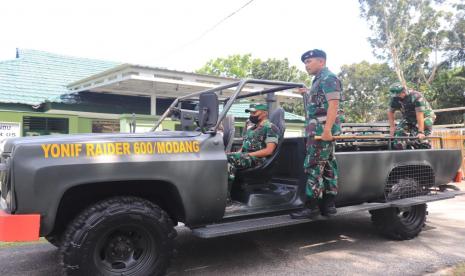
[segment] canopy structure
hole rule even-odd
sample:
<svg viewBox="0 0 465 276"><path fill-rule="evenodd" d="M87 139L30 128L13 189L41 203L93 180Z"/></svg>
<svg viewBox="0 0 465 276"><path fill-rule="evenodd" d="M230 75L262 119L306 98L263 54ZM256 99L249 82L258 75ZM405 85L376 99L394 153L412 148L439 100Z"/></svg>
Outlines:
<svg viewBox="0 0 465 276"><path fill-rule="evenodd" d="M150 97L151 101L151 114L156 115L156 98L174 98L181 97L196 92L233 83L238 81L238 79L205 75L145 66L127 64L123 64L113 68L72 83L67 86L71 93L76 93L86 91L101 93L108 93L124 95ZM280 102L287 101L302 97L290 91L275 92ZM266 85L252 84L247 86L242 90L245 92L257 92L271 87ZM234 92L234 88L220 92L220 98L226 98L231 96Z"/></svg>

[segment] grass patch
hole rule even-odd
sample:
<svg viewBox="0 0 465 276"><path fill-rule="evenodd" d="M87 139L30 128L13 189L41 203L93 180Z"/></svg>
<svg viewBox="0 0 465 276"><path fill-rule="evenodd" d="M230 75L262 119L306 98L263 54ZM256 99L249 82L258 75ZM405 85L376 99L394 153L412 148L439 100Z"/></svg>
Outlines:
<svg viewBox="0 0 465 276"><path fill-rule="evenodd" d="M47 242L44 238L40 238L39 241L27 242L0 242L0 249L8 248L12 247L25 245L38 244L45 243Z"/></svg>
<svg viewBox="0 0 465 276"><path fill-rule="evenodd" d="M461 263L461 264L456 265L453 270L452 275L457 276L461 276L465 275L465 263Z"/></svg>

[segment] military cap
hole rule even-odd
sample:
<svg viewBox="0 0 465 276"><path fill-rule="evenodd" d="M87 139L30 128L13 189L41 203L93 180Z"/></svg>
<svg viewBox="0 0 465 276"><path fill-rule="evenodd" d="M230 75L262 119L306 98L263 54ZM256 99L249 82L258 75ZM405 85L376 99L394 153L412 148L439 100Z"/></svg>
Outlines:
<svg viewBox="0 0 465 276"><path fill-rule="evenodd" d="M389 90L391 94L400 94L404 89L404 87L399 83L394 83L390 86Z"/></svg>
<svg viewBox="0 0 465 276"><path fill-rule="evenodd" d="M267 110L267 105L265 104L260 103L256 103L254 104L250 104L249 108L245 109L245 112L249 113L250 112L254 112L258 110L267 111L268 109Z"/></svg>
<svg viewBox="0 0 465 276"><path fill-rule="evenodd" d="M308 51L303 54L302 53L301 60L303 62L305 62L306 59L311 58L322 58L326 59L326 53L324 51L317 49L313 49Z"/></svg>

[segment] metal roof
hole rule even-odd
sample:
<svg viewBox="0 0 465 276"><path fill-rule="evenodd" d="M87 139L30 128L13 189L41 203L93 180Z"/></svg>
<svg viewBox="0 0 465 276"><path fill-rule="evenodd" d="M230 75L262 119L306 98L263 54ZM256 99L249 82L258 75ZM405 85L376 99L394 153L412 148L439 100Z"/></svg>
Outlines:
<svg viewBox="0 0 465 276"><path fill-rule="evenodd" d="M65 85L83 78L114 67L121 63L90 59L65 56L41 51L25 49L18 49L18 58L12 60L0 61L0 102L7 103L16 103L32 105L38 105L48 100L60 101L60 96L70 92Z"/></svg>

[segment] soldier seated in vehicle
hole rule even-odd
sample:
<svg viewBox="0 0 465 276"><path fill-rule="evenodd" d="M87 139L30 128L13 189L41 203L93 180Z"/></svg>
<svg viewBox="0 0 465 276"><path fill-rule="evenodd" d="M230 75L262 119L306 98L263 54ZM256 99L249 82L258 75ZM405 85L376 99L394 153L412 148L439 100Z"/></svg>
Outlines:
<svg viewBox="0 0 465 276"><path fill-rule="evenodd" d="M239 169L246 169L256 167L264 163L267 157L273 154L277 146L279 139L279 131L277 127L268 120L268 115L267 106L264 104L251 104L249 108L244 111L251 114L250 115L249 119L252 124L246 131L242 146L239 151L230 153L227 154L228 163L228 182L229 186L228 195L228 204L232 203L230 196L231 188L235 178L235 172Z"/></svg>

